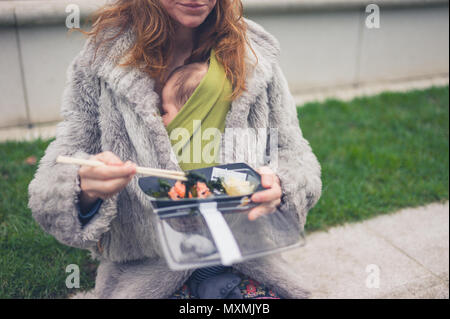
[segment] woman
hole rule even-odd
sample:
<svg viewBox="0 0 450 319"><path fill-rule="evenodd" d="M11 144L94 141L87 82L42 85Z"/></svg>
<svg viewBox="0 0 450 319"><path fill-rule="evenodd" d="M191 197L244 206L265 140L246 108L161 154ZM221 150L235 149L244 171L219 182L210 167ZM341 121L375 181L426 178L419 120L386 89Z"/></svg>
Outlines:
<svg viewBox="0 0 450 319"><path fill-rule="evenodd" d="M43 228L61 242L70 246L89 250L100 260L95 289L96 296L102 298L169 298L192 276L192 271L169 271L163 259L153 230L154 217L148 202L134 177L136 165L174 170L181 170L180 164L174 159L172 145L160 115L161 90L170 72L182 65L192 62L207 61L213 48L232 88L232 101L222 123L226 130L240 128L277 128L276 158L272 157L259 167L265 191L254 194L252 200L261 204L250 212L249 220L273 212L275 207L295 216L299 228L303 228L308 210L315 205L321 194L320 165L300 130L295 105L278 62L280 50L278 42L259 25L242 17L242 5L240 0L120 0L100 11L97 21L82 51L74 60L68 70L68 80L63 99L62 110L63 121L58 125L56 139L49 146L29 187L29 205L34 217ZM305 298L307 293L301 286L300 277L277 256L256 259L232 266L238 273L255 280L284 298ZM63 155L102 161L110 165L100 168L92 168L55 164L57 155ZM238 138L235 148L226 151L224 162L232 162L237 153L259 152L255 158L265 157L261 150L247 150ZM97 212L85 225L79 218L98 204L99 200L103 201ZM269 137L265 136L259 143L268 144Z"/></svg>

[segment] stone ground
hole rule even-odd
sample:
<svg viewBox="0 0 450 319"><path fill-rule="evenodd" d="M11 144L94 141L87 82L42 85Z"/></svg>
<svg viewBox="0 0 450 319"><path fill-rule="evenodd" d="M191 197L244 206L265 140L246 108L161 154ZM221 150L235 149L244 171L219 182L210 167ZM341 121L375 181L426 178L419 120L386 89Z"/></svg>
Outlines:
<svg viewBox="0 0 450 319"><path fill-rule="evenodd" d="M304 278L304 286L312 292L312 298L449 298L449 205L447 201L445 204L437 203L418 208L408 208L393 214L380 216L363 222L332 228L325 232L316 232L307 236L307 245L284 254L284 257L293 265Z"/></svg>
<svg viewBox="0 0 450 319"><path fill-rule="evenodd" d="M408 299L415 298L440 299L449 298L449 202L432 204L422 207L404 209L396 213L381 216L362 222L332 228L327 231L315 232L307 236L306 246L282 254L304 279L304 287L311 291L313 299L340 299L344 298L359 299L363 298L378 299ZM94 298L92 292L81 292L71 298Z"/></svg>

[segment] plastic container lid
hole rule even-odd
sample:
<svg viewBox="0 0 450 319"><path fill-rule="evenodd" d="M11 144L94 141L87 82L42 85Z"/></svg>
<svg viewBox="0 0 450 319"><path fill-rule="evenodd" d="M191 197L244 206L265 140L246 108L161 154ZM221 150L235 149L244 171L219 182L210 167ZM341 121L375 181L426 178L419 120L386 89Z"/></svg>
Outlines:
<svg viewBox="0 0 450 319"><path fill-rule="evenodd" d="M265 255L276 253L299 246L303 238L296 211L282 211L278 209L272 213L261 217L253 221L248 220L248 212L259 204L250 201L252 193L241 196L216 195L205 199L183 199L179 200L159 199L149 196L154 212L158 215L157 222L158 237L167 263L172 270L180 270L218 265L229 265ZM260 175L245 163L235 163L191 171L203 175L207 181L231 177L248 181L255 185L255 192L262 190ZM160 179L172 185L175 181L151 177L139 178L139 184L144 193L151 194L159 190Z"/></svg>

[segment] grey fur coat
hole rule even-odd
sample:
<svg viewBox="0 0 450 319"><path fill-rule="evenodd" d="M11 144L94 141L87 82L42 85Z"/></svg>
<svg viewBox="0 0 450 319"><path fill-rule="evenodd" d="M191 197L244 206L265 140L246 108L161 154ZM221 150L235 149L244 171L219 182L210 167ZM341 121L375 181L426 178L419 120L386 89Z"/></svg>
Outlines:
<svg viewBox="0 0 450 319"><path fill-rule="evenodd" d="M88 39L83 49L70 65L61 108L62 122L58 124L56 138L49 146L29 187L29 206L35 219L44 230L66 245L91 251L94 257L100 260L95 291L98 298L166 298L180 288L193 271L170 271L162 257L153 227L155 218L145 194L139 189L137 177L121 192L103 203L99 212L85 227L81 227L78 217L77 203L80 187L77 166L56 164L55 160L58 155L86 158L103 151L111 151L123 160L131 160L140 166L180 170L178 163L174 159L171 144L158 112L159 97L153 89L155 81L137 68L126 68L117 66L117 61L133 43L133 35L129 31L98 51L93 63L94 45ZM254 166L266 164L272 167L280 178L284 195L282 206L289 206L301 228L305 225L307 212L316 204L321 194L321 168L307 141L303 138L297 117L296 107L278 61L280 50L277 40L252 20L245 20L248 24L248 39L258 58L258 62L254 68L249 67L256 61L250 50L247 55L249 70L246 93L234 101L226 119L226 128L278 128L277 165L273 159L265 162L261 151L240 147L238 138L236 149L228 153L222 163L232 162L235 153L258 152ZM305 298L309 294L302 288L301 269L292 269L278 256L257 259L234 265L237 270L266 285L285 298ZM99 251L96 244L100 241L103 250ZM258 144L267 142L266 135Z"/></svg>

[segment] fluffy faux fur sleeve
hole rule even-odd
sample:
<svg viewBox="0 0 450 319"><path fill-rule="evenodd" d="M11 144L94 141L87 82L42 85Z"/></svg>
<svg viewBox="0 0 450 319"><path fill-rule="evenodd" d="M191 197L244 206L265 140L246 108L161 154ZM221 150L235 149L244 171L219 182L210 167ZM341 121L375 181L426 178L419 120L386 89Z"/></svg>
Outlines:
<svg viewBox="0 0 450 319"><path fill-rule="evenodd" d="M322 190L321 173L321 167L308 142L303 136L299 123L296 105L289 89L287 81L278 63L273 64L273 78L268 87L268 93L270 109L270 127L278 128L278 150L277 159L268 165L277 173L280 179L283 192L282 209L290 212L297 213L301 228L305 226L307 213L318 201L321 195Z"/></svg>
<svg viewBox="0 0 450 319"><path fill-rule="evenodd" d="M91 75L88 58L90 55L88 51L91 47L88 40L85 47L73 61L67 70L67 80L62 100L61 113L63 120L57 127L56 138L49 146L39 164L38 170L28 188L29 194L28 206L31 210L34 218L44 230L66 245L87 249L95 247L102 234L108 230L111 220L116 216L116 197L106 200L95 218L83 228L78 218L78 196L80 192L80 183L78 173L79 166L59 164L55 162L58 155L72 156L85 159L102 151L100 143L100 130L98 124L98 113L99 83L95 76Z"/></svg>

